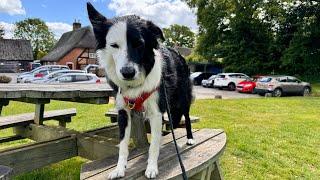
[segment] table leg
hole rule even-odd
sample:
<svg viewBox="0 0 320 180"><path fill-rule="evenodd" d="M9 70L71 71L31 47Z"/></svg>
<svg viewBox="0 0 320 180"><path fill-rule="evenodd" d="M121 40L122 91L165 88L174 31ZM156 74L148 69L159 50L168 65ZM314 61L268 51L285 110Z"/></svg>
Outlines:
<svg viewBox="0 0 320 180"><path fill-rule="evenodd" d="M35 116L34 123L39 125L43 125L44 109L45 104L36 104L35 107Z"/></svg>
<svg viewBox="0 0 320 180"><path fill-rule="evenodd" d="M222 172L219 164L219 161L215 161L217 162L214 162L213 167L214 165L214 168L212 172L211 177L210 179L215 180L223 180Z"/></svg>
<svg viewBox="0 0 320 180"><path fill-rule="evenodd" d="M3 106L7 106L9 104L9 100L5 99L0 99L0 117L1 115Z"/></svg>
<svg viewBox="0 0 320 180"><path fill-rule="evenodd" d="M143 117L143 113L132 110L131 113L131 136L136 147L139 148L144 148L148 147L149 144L148 143L147 135L145 127L145 122Z"/></svg>

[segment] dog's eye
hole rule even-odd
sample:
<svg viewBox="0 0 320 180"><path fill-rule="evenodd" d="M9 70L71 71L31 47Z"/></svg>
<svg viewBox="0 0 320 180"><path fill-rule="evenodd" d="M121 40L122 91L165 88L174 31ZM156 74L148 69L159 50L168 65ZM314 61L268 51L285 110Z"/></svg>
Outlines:
<svg viewBox="0 0 320 180"><path fill-rule="evenodd" d="M118 49L119 47L119 45L115 43L110 44L111 47Z"/></svg>

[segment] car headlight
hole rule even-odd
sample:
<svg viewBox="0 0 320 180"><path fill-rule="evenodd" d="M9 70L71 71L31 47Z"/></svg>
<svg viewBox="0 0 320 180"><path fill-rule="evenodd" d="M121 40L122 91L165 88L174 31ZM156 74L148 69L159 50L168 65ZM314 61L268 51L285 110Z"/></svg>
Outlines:
<svg viewBox="0 0 320 180"><path fill-rule="evenodd" d="M253 85L249 84L245 84L247 85L244 85L244 87L251 87Z"/></svg>

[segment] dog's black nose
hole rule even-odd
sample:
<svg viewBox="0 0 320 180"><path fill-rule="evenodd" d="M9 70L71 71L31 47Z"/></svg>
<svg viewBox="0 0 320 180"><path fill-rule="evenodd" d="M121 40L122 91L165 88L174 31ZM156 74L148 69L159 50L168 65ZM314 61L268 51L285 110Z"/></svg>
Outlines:
<svg viewBox="0 0 320 180"><path fill-rule="evenodd" d="M134 68L135 67L128 66L126 66L122 68L121 69L120 71L121 73L125 79L133 79L133 76L134 78L136 72Z"/></svg>

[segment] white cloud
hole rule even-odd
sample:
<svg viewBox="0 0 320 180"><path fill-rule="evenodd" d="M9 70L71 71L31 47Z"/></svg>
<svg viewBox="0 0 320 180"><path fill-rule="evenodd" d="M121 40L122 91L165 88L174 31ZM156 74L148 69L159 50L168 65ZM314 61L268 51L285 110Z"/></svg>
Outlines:
<svg viewBox="0 0 320 180"><path fill-rule="evenodd" d="M10 15L24 15L26 14L25 10L22 5L21 0L1 0L0 3L0 12L7 13Z"/></svg>
<svg viewBox="0 0 320 180"><path fill-rule="evenodd" d="M67 32L72 30L72 26L68 24L59 22L46 22L46 24L52 32L53 32L56 39L59 39L63 33ZM0 20L0 25L4 27L5 31L5 34L4 38L8 39L13 38L13 36L15 25L10 23L2 22Z"/></svg>
<svg viewBox="0 0 320 180"><path fill-rule="evenodd" d="M46 22L46 24L49 28L54 34L56 39L59 39L63 33L68 32L66 31L71 31L72 29L72 25L66 23L56 22Z"/></svg>
<svg viewBox="0 0 320 180"><path fill-rule="evenodd" d="M196 22L196 17L195 15L185 2L183 2L180 0L111 0L111 2L108 6L109 9L115 11L116 15L118 16L131 14L135 14L140 16L145 19L151 20L156 24L163 28L171 25L172 24L178 24L187 26L194 31L198 29Z"/></svg>
<svg viewBox="0 0 320 180"><path fill-rule="evenodd" d="M13 36L14 26L15 28L14 24L12 24L4 22L0 22L0 27L1 25L4 29L5 30L5 34L4 38L7 39L12 38Z"/></svg>

